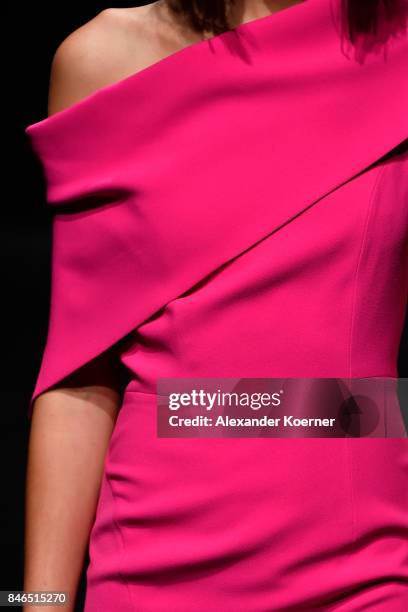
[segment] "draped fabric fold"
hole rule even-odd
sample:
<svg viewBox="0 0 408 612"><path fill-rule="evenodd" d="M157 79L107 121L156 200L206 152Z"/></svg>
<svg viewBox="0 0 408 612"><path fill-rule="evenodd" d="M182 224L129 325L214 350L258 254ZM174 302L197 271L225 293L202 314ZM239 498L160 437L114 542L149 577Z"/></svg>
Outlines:
<svg viewBox="0 0 408 612"><path fill-rule="evenodd" d="M408 81L403 77L408 61L407 39L401 32L389 37L382 49L368 53L361 63L345 51L332 3L323 0L311 0L188 47L142 71L98 91L69 108L28 127L27 134L45 169L48 203L54 207L51 311L47 342L31 405L36 397L97 356L208 275L315 205L325 205L324 197L364 171L396 147L408 136Z"/></svg>

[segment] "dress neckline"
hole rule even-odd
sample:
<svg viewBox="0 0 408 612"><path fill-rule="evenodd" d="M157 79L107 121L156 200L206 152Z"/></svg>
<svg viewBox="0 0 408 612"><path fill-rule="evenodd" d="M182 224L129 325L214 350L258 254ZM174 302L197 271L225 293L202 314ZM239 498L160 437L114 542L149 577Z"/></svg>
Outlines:
<svg viewBox="0 0 408 612"><path fill-rule="evenodd" d="M287 19L295 19L310 5L322 0L303 0L288 7L240 24L225 32L191 43L139 70L99 88L67 107L28 126L25 131L28 133L40 126L53 125L86 107L109 94L119 90L124 86L141 81L166 67L170 68L172 64L203 49L207 49L211 52L214 46L225 41L232 36L240 37L249 34L256 34L267 28L273 23L279 23Z"/></svg>

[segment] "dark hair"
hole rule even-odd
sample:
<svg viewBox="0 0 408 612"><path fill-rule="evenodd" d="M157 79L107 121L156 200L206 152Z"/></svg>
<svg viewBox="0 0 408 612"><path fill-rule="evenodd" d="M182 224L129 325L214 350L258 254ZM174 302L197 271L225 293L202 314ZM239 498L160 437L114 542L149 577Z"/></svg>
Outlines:
<svg viewBox="0 0 408 612"><path fill-rule="evenodd" d="M235 0L167 0L168 4L172 10L186 18L193 29L200 32L208 31L218 34L230 29L228 21L228 6ZM353 42L358 34L375 34L380 16L384 16L392 19L400 7L402 0L342 0L346 24L349 38Z"/></svg>

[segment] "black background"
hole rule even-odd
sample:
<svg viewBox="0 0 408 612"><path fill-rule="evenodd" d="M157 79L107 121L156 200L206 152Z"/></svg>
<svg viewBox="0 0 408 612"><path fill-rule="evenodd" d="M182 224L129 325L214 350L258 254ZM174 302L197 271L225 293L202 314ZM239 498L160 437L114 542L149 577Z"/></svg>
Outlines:
<svg viewBox="0 0 408 612"><path fill-rule="evenodd" d="M41 169L32 154L24 131L25 127L45 117L47 110L47 95L51 60L58 45L67 35L105 8L135 6L145 2L138 2L103 5L97 2L84 1L80 4L66 3L17 3L8 5L2 29L6 46L3 52L3 82L6 86L2 96L6 106L2 118L5 160L1 209L2 225L2 277L3 295L2 302L6 312L2 319L4 333L2 369L4 376L2 388L1 433L2 465L4 469L2 524L5 528L2 538L2 565L0 590L16 590L22 588L23 531L23 517L26 453L28 434L27 406L35 382L46 337L49 308L51 226L51 211L45 204L45 193ZM400 376L408 378L408 332L406 324L400 354ZM78 609L82 607L84 579L82 581Z"/></svg>

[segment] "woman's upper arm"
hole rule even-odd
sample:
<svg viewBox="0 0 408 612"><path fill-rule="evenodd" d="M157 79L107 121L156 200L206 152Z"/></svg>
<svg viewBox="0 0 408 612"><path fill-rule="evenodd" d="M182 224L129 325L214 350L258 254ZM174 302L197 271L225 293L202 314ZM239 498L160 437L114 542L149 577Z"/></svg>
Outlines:
<svg viewBox="0 0 408 612"><path fill-rule="evenodd" d="M166 49L162 50L161 43L163 26L157 24L155 20L150 18L145 6L128 9L107 9L102 11L95 17L68 36L59 46L54 56L51 69L48 109L49 116L66 108L104 87L126 78L162 58L166 53Z"/></svg>
<svg viewBox="0 0 408 612"><path fill-rule="evenodd" d="M114 11L105 10L69 35L58 47L52 60L48 104L48 114L51 115L64 109L76 103L107 83L108 75L112 59L109 54L115 54L116 21Z"/></svg>

